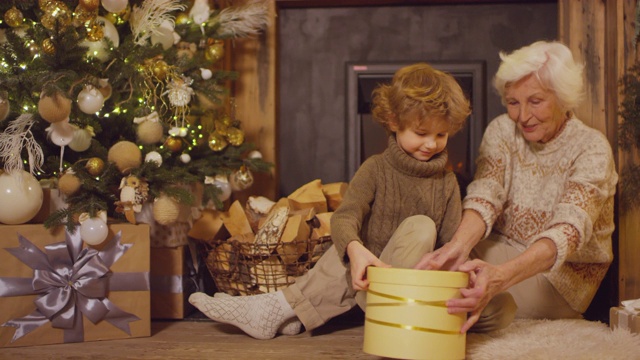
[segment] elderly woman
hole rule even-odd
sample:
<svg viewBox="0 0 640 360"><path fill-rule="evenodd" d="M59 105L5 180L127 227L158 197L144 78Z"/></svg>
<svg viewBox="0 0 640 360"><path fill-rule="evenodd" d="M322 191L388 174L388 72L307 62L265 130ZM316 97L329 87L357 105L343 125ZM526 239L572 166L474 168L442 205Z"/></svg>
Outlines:
<svg viewBox="0 0 640 360"><path fill-rule="evenodd" d="M494 84L508 112L490 122L483 137L474 180L469 186L464 200L462 221L450 242L434 252L425 254L416 267L422 269L445 269L470 272L470 287L462 290L462 299L450 299L447 304L450 313L468 312L469 316L461 331L494 329L505 325L490 324L486 313L504 311L493 300L510 294L518 307L514 314L502 315L502 321L512 315L518 318L578 318L587 309L612 261L611 235L614 229L613 212L617 179L611 147L604 135L587 126L574 116L573 110L578 106L583 94L582 66L575 62L569 49L561 43L539 41L508 54L500 53L501 63L494 80Z"/></svg>

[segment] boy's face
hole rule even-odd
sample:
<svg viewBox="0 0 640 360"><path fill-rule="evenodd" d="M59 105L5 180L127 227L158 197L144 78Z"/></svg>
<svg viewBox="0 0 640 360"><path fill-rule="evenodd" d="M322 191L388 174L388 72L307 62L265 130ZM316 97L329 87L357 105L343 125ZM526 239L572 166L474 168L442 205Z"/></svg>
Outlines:
<svg viewBox="0 0 640 360"><path fill-rule="evenodd" d="M396 135L397 143L407 154L420 161L427 161L444 150L447 144L449 133L449 125L443 118L433 118L423 122L413 121L409 122L411 125L401 130L397 124L391 124L390 128Z"/></svg>

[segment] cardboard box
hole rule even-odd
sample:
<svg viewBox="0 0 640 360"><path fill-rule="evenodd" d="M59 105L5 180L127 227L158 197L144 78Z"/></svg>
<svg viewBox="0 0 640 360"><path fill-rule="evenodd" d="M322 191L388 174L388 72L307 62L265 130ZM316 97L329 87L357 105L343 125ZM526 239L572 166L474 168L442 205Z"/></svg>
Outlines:
<svg viewBox="0 0 640 360"><path fill-rule="evenodd" d="M151 248L151 271L150 275L151 293L151 317L154 319L183 319L196 309L188 302L189 295L196 291L197 285L196 271L192 259L192 255L188 246L182 246L173 248Z"/></svg>
<svg viewBox="0 0 640 360"><path fill-rule="evenodd" d="M109 224L109 232L106 242L94 248L86 247L77 234L69 234L61 227L50 231L41 224L0 225L0 231L3 235L0 252L0 307L0 347L13 347L130 338L150 336L149 245L149 225ZM70 273L75 275L69 279L65 277Z"/></svg>
<svg viewBox="0 0 640 360"><path fill-rule="evenodd" d="M622 307L611 307L610 310L610 321L609 321L611 329L619 328L628 330L632 333L636 333L640 334L640 315L634 314L628 312Z"/></svg>

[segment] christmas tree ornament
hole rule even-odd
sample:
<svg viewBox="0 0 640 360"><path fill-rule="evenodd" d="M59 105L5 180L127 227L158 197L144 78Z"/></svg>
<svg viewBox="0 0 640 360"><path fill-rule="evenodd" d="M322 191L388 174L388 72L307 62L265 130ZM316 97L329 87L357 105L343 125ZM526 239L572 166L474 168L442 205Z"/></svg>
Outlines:
<svg viewBox="0 0 640 360"><path fill-rule="evenodd" d="M73 135L71 142L68 144L69 148L76 152L83 152L89 149L91 145L92 139L95 134L91 126L87 126L86 128L80 129L76 128Z"/></svg>
<svg viewBox="0 0 640 360"><path fill-rule="evenodd" d="M103 96L106 102L111 96L113 90L108 78L103 78L98 81L99 85L98 89Z"/></svg>
<svg viewBox="0 0 640 360"><path fill-rule="evenodd" d="M104 170L105 166L105 164L104 160L98 157L93 157L89 159L88 158L87 164L86 162L85 168L89 174L93 176L97 176L101 175Z"/></svg>
<svg viewBox="0 0 640 360"><path fill-rule="evenodd" d="M24 22L24 17L21 11L14 6L13 7L6 11L4 15L4 20L7 25L14 28L17 27L21 26Z"/></svg>
<svg viewBox="0 0 640 360"><path fill-rule="evenodd" d="M212 63L216 63L217 62L224 57L224 42L220 40L214 40L213 42L209 43L205 49L205 58Z"/></svg>
<svg viewBox="0 0 640 360"><path fill-rule="evenodd" d="M253 150L249 152L247 156L250 159L262 159L263 157L262 153L260 151L256 150Z"/></svg>
<svg viewBox="0 0 640 360"><path fill-rule="evenodd" d="M158 60L153 63L151 70L154 76L161 81L165 79L170 69L169 65L163 60Z"/></svg>
<svg viewBox="0 0 640 360"><path fill-rule="evenodd" d="M176 38L173 34L177 35L174 30L174 23L169 20L164 20L160 25L150 37L151 43L153 45L159 44L162 46L163 50L167 50L177 43Z"/></svg>
<svg viewBox="0 0 640 360"><path fill-rule="evenodd" d="M0 205L0 223L12 225L25 223L32 219L39 211L43 202L43 191L41 186L35 177L28 172L21 170L10 173L0 170Z"/></svg>
<svg viewBox="0 0 640 360"><path fill-rule="evenodd" d="M78 27L84 24L89 23L94 21L98 15L98 10L87 10L79 4L75 9L73 13L73 23L74 27Z"/></svg>
<svg viewBox="0 0 640 360"><path fill-rule="evenodd" d="M215 127L215 131L221 135L226 136L229 125L224 119L229 117L226 117L221 119L217 119L214 121Z"/></svg>
<svg viewBox="0 0 640 360"><path fill-rule="evenodd" d="M226 135L225 135L229 143L234 146L237 146L241 145L244 141L244 132L240 129L236 127L229 127L227 130Z"/></svg>
<svg viewBox="0 0 640 360"><path fill-rule="evenodd" d="M240 168L229 175L229 182L233 191L242 191L248 189L252 185L254 180L252 172L244 165L240 167Z"/></svg>
<svg viewBox="0 0 640 360"><path fill-rule="evenodd" d="M228 144L227 140L224 137L224 136L216 132L214 132L209 135L208 140L208 145L211 150L216 151L222 151Z"/></svg>
<svg viewBox="0 0 640 360"><path fill-rule="evenodd" d="M89 58L94 58L98 60L103 63L107 61L110 57L111 53L107 47L106 42L102 41L89 41L87 38L81 41L80 45L87 48L86 56Z"/></svg>
<svg viewBox="0 0 640 360"><path fill-rule="evenodd" d="M97 90L94 86L90 85L86 85L79 93L77 99L77 103L80 110L86 114L94 114L102 108L104 104L104 97L101 92Z"/></svg>
<svg viewBox="0 0 640 360"><path fill-rule="evenodd" d="M81 214L79 218L80 226L80 232L79 230L80 238L87 244L93 246L102 244L106 239L108 235L108 229L106 217L106 212L100 211L97 216L93 217L86 213Z"/></svg>
<svg viewBox="0 0 640 360"><path fill-rule="evenodd" d="M183 146L181 138L172 136L169 136L165 141L164 146L174 153L182 150L182 146Z"/></svg>
<svg viewBox="0 0 640 360"><path fill-rule="evenodd" d="M52 2L58 1L60 0L38 0L38 5L40 9L44 11L49 7Z"/></svg>
<svg viewBox="0 0 640 360"><path fill-rule="evenodd" d="M180 161L185 164L187 164L191 161L191 157L188 153L184 153L180 155Z"/></svg>
<svg viewBox="0 0 640 360"><path fill-rule="evenodd" d="M112 13L118 13L125 10L129 4L129 0L102 0L101 3L103 8L109 12Z"/></svg>
<svg viewBox="0 0 640 360"><path fill-rule="evenodd" d="M209 18L211 14L211 9L208 0L195 0L189 12L189 16L196 24L200 25L206 22Z"/></svg>
<svg viewBox="0 0 640 360"><path fill-rule="evenodd" d="M45 53L51 55L55 54L55 46L53 42L50 38L47 38L43 40L42 44L42 48Z"/></svg>
<svg viewBox="0 0 640 360"><path fill-rule="evenodd" d="M55 31L57 26L60 29L65 29L72 24L73 16L72 18L72 13L65 3L60 1L53 1L48 3L48 4L44 10L45 14L40 19L41 23L46 29Z"/></svg>
<svg viewBox="0 0 640 360"><path fill-rule="evenodd" d="M130 175L122 178L119 188L120 190L120 201L115 202L116 208L116 212L124 213L126 219L132 224L136 225L136 219L135 214L141 212L143 204L148 198L148 193L149 187L147 182L136 176Z"/></svg>
<svg viewBox="0 0 640 360"><path fill-rule="evenodd" d="M108 13L104 15L104 17L116 26L119 26L124 24L128 22L131 16L131 7L129 3L124 10L120 12L116 13Z"/></svg>
<svg viewBox="0 0 640 360"><path fill-rule="evenodd" d="M29 46L28 46L30 54L34 57L39 56L41 51L40 45L32 41L33 42L30 42Z"/></svg>
<svg viewBox="0 0 640 360"><path fill-rule="evenodd" d="M190 21L189 14L185 12L180 12L176 15L175 20L175 24L178 25L185 25L189 24Z"/></svg>
<svg viewBox="0 0 640 360"><path fill-rule="evenodd" d="M223 202L230 198L232 191L229 181L227 176L218 174L214 177L206 176L204 181L205 185L212 185L218 188L220 192L217 196L219 201Z"/></svg>
<svg viewBox="0 0 640 360"><path fill-rule="evenodd" d="M155 121L144 121L138 125L136 134L139 142L145 145L150 145L154 144L159 143L164 135L164 129L163 125L159 122Z"/></svg>
<svg viewBox="0 0 640 360"><path fill-rule="evenodd" d="M145 162L150 162L152 161L157 163L158 167L159 167L162 165L163 161L162 155L156 151L151 151L145 155Z"/></svg>
<svg viewBox="0 0 640 360"><path fill-rule="evenodd" d="M136 144L130 141L123 140L116 143L108 150L108 155L107 157L108 161L114 164L122 174L126 173L140 166L142 162L142 155L140 150Z"/></svg>
<svg viewBox="0 0 640 360"><path fill-rule="evenodd" d="M85 27L86 29L86 39L92 42L97 42L102 40L105 36L104 29L98 20L94 19L86 23Z"/></svg>
<svg viewBox="0 0 640 360"><path fill-rule="evenodd" d="M58 180L58 189L63 195L70 196L77 192L80 188L82 184L81 180L76 176L74 172L70 169L65 172Z"/></svg>
<svg viewBox="0 0 640 360"><path fill-rule="evenodd" d="M50 126L46 128L49 138L51 142L58 146L62 147L68 145L72 141L75 130L73 126L70 124L68 118L67 120L50 124Z"/></svg>
<svg viewBox="0 0 640 360"><path fill-rule="evenodd" d="M109 21L104 17L100 16L96 16L96 21L99 25L105 38L109 39L112 43L115 48L119 47L120 39L118 31L114 24Z"/></svg>
<svg viewBox="0 0 640 360"><path fill-rule="evenodd" d="M168 225L177 221L180 215L181 207L177 201L170 197L165 194L162 194L154 200L153 207L153 217L155 221L162 225Z"/></svg>
<svg viewBox="0 0 640 360"><path fill-rule="evenodd" d="M204 68L200 68L201 74L201 76L203 80L207 80L211 79L213 74L211 70L209 69Z"/></svg>
<svg viewBox="0 0 640 360"><path fill-rule="evenodd" d="M71 113L72 100L68 98L60 92L56 92L49 95L42 94L38 103L38 112L41 118L50 123L56 123L68 120Z"/></svg>
<svg viewBox="0 0 640 360"><path fill-rule="evenodd" d="M0 94L0 122L4 121L7 117L10 111L10 104L8 99L7 98L4 94Z"/></svg>
<svg viewBox="0 0 640 360"><path fill-rule="evenodd" d="M85 10L91 12L98 10L100 5L100 0L79 0L78 5L79 6L83 8Z"/></svg>

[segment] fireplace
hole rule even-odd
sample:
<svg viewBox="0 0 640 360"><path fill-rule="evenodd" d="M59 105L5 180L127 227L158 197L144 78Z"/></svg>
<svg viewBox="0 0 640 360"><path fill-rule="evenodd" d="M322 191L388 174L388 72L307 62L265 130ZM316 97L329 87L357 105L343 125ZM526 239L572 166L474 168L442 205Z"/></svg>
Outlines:
<svg viewBox="0 0 640 360"><path fill-rule="evenodd" d="M371 97L373 89L380 83L388 83L398 69L411 63L392 62L390 63L347 63L346 88L347 111L346 140L347 179L351 179L357 169L364 160L374 154L382 152L385 148L387 143L387 137L383 128L371 118ZM473 110L464 128L458 133L449 139L448 145L449 157L449 166L456 174L460 183L463 194L466 186L472 178L475 170L475 161L485 125L485 65L483 61L447 62L439 62L425 61L440 70L450 73L458 82L469 99Z"/></svg>

